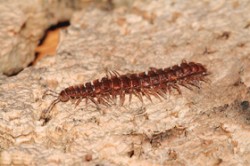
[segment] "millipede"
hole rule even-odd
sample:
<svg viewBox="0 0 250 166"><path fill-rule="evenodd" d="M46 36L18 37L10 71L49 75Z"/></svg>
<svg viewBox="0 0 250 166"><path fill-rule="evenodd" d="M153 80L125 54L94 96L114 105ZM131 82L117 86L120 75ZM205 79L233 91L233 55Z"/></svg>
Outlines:
<svg viewBox="0 0 250 166"><path fill-rule="evenodd" d="M165 98L167 93L171 94L173 91L177 91L180 95L181 93L180 85L191 90L194 87L200 88L202 82L207 82L206 76L209 74L205 66L199 63L182 61L181 65L175 65L171 67L160 69L155 68L151 68L146 72L125 74L121 75L116 71L109 71L105 77L83 84L71 86L63 90L59 93L53 92L49 95L55 96L56 98L50 105L47 110L43 110L40 119L44 119L46 124L50 119L49 113L57 103L62 102L66 102L70 100L76 101L74 106L77 106L84 98L86 102L91 101L99 108L99 105L103 105L110 106L110 102L115 99L119 98L120 106L124 105L126 95L129 95L129 101L131 101L133 95L137 97L143 103L143 96L148 99L152 102L151 95L161 100L161 98Z"/></svg>

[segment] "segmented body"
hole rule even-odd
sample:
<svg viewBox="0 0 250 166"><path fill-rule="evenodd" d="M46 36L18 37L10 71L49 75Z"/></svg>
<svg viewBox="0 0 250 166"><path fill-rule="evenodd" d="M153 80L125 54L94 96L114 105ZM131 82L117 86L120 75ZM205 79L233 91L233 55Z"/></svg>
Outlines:
<svg viewBox="0 0 250 166"><path fill-rule="evenodd" d="M100 104L109 105L110 101L118 97L120 98L120 104L123 105L125 100L125 95L128 94L131 101L132 95L134 95L137 97L143 102L143 95L150 100L152 95L158 98L164 97L165 93L171 93L174 89L181 94L180 85L190 89L194 86L200 88L200 82L205 80L205 76L208 75L207 69L203 65L199 63L191 62L183 62L179 65L176 65L172 67L162 69L158 69L152 68L147 72L143 72L138 74L128 74L120 75L116 72L113 73L99 80L94 80L92 83L88 82L84 84L75 86L71 86L61 91L56 100L53 101L48 109L43 112L41 118L45 118L54 105L59 102L66 102L72 99L77 100L76 105L78 105L82 99L90 100L98 106Z"/></svg>

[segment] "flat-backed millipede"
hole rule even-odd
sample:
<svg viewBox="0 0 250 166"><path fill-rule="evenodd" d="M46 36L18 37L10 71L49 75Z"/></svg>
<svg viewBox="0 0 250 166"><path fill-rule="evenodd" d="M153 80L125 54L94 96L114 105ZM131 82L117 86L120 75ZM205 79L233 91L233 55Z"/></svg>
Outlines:
<svg viewBox="0 0 250 166"><path fill-rule="evenodd" d="M49 108L43 111L41 115L41 119L44 119L46 123L49 119L49 114L53 107L59 102L66 102L72 99L76 100L75 104L76 106L80 103L82 99L86 99L86 104L89 99L91 101L99 107L100 104L105 105L110 105L110 102L115 99L119 96L120 101L120 105L123 105L125 100L125 95L128 94L129 96L129 100L130 102L133 94L140 99L143 103L143 96L144 96L151 101L151 96L154 96L158 98L165 97L167 93L170 93L174 90L181 94L180 86L182 86L192 90L192 86L200 88L200 82L206 80L205 76L209 75L208 74L207 70L202 64L193 62L187 62L183 61L180 65L175 65L171 67L162 69L150 68L149 72L145 72L134 74L128 74L120 75L117 71L110 72L104 77L99 80L99 79L83 84L69 87L63 90L55 96L58 97L50 104Z"/></svg>

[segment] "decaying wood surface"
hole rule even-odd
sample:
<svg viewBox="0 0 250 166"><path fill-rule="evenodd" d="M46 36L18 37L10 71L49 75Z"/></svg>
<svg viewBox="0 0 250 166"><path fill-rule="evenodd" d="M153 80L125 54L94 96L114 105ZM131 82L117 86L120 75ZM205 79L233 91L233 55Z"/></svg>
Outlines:
<svg viewBox="0 0 250 166"><path fill-rule="evenodd" d="M71 25L66 29L61 31L59 44L56 56L46 58L34 66L25 69L17 75L12 77L0 76L0 164L29 165L126 165L250 165L250 110L249 106L250 96L250 56L249 37L250 3L246 1L181 1L163 0L142 2L138 0L131 4L121 3L111 10L95 9L91 8L74 14L71 20ZM171 95L161 102L154 98L152 103L146 100L143 106L139 100L135 98L130 102L125 102L124 106L114 105L110 107L104 107L98 110L95 106L82 103L76 108L70 103L58 103L53 110L53 117L44 127L39 119L42 111L48 107L53 98L49 97L42 99L42 95L48 88L58 92L69 86L84 83L105 76L105 70L116 70L120 73L147 71L150 67L161 68L179 63L183 60L198 62L204 64L211 73L208 78L212 81L199 89L189 90L183 89L182 95Z"/></svg>

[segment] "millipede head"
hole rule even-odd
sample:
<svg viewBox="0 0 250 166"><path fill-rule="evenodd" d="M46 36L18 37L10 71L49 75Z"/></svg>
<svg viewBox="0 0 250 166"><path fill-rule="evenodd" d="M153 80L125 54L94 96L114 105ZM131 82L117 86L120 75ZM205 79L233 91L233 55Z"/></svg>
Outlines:
<svg viewBox="0 0 250 166"><path fill-rule="evenodd" d="M58 97L58 99L62 102L68 102L66 101L70 100L70 96L67 94L65 90L64 90L62 91L61 91Z"/></svg>
<svg viewBox="0 0 250 166"><path fill-rule="evenodd" d="M45 124L49 121L51 117L50 118L50 113L51 111L58 102L68 102L66 101L70 100L70 96L67 94L65 90L61 91L59 95L57 95L59 94L55 92L50 90L48 90L44 93L43 97L47 95L50 95L56 97L56 98L50 105L47 109L42 111L42 113L40 117L40 121L42 119L44 120L44 124Z"/></svg>

